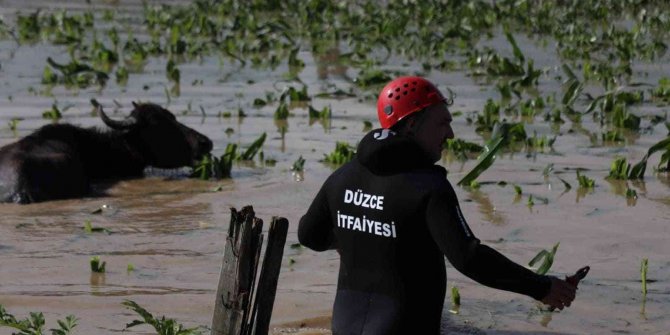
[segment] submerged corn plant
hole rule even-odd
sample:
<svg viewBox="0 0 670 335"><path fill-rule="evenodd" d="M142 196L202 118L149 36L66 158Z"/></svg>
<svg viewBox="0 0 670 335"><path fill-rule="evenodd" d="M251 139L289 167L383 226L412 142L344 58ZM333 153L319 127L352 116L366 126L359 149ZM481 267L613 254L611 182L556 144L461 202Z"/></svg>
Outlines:
<svg viewBox="0 0 670 335"><path fill-rule="evenodd" d="M108 229L103 227L94 227L91 222L91 220L86 220L83 228L86 233L91 234L89 233L100 232L109 234L112 232Z"/></svg>
<svg viewBox="0 0 670 335"><path fill-rule="evenodd" d="M213 156L210 154L205 155L201 161L197 164L190 177L196 177L203 180L208 180L212 178L216 179L231 178L232 163L237 159L237 145L229 142L224 152L220 157Z"/></svg>
<svg viewBox="0 0 670 335"><path fill-rule="evenodd" d="M554 258L558 248L561 242L557 242L552 248L550 252L545 249L541 250L527 265L533 267L538 262L542 261L541 265L536 269L536 273L541 275L545 275L550 269L553 264Z"/></svg>
<svg viewBox="0 0 670 335"><path fill-rule="evenodd" d="M18 331L11 334L16 335L45 335L46 333L44 329L45 325L45 319L42 312L30 312L29 317L20 320L5 310L4 306L0 304L0 327L6 327L14 329ZM73 330L77 325L78 319L73 315L68 315L62 320L57 320L58 328L54 328L50 329L51 335L69 335L73 334Z"/></svg>
<svg viewBox="0 0 670 335"><path fill-rule="evenodd" d="M154 328L157 335L201 335L200 327L188 328L184 328L184 326L173 319L167 318L164 316L157 318L152 314L135 302L130 300L126 300L121 304L141 317L141 320L134 320L126 325L125 329L127 329L141 325L148 325Z"/></svg>
<svg viewBox="0 0 670 335"><path fill-rule="evenodd" d="M324 154L324 162L333 164L337 165L341 165L348 162L352 159L356 152L354 147L345 142L340 142L336 142L336 147L334 151L329 154Z"/></svg>
<svg viewBox="0 0 670 335"><path fill-rule="evenodd" d="M470 142L460 139L447 139L443 146L447 150L461 160L465 160L469 158L469 155L481 153L484 149L483 147L475 143Z"/></svg>
<svg viewBox="0 0 670 335"><path fill-rule="evenodd" d="M631 113L627 110L626 104L622 103L617 103L613 109L612 122L615 127L628 129L635 130L639 129L641 120L639 117Z"/></svg>
<svg viewBox="0 0 670 335"><path fill-rule="evenodd" d="M460 306L461 302L461 297L458 288L455 286L453 286L452 289L452 302L453 306Z"/></svg>
<svg viewBox="0 0 670 335"><path fill-rule="evenodd" d="M318 119L325 127L329 127L332 116L332 110L330 106L326 106L321 110L316 109L310 105L308 108L309 124L312 125Z"/></svg>
<svg viewBox="0 0 670 335"><path fill-rule="evenodd" d="M579 170L577 170L576 173L578 182L581 188L593 188L595 185L595 180L587 177L588 176L581 175Z"/></svg>
<svg viewBox="0 0 670 335"><path fill-rule="evenodd" d="M105 261L101 261L99 256L95 256L91 257L90 262L91 271L95 273L105 273L106 269L105 270L106 263Z"/></svg>
<svg viewBox="0 0 670 335"><path fill-rule="evenodd" d="M262 147L265 141L266 137L266 133L265 132L257 139L241 154L237 157L241 160L253 160L255 156Z"/></svg>
<svg viewBox="0 0 670 335"><path fill-rule="evenodd" d="M670 78L668 77L664 77L660 79L659 78L658 86L654 89L652 90L651 94L653 98L666 102L670 102Z"/></svg>
<svg viewBox="0 0 670 335"><path fill-rule="evenodd" d="M20 118L13 118L9 121L8 122L8 126L9 128L14 134L16 137L16 133L19 122L23 119Z"/></svg>
<svg viewBox="0 0 670 335"><path fill-rule="evenodd" d="M459 314L461 303L461 298L459 290L456 286L452 286L451 293L452 307L449 311L454 314Z"/></svg>
<svg viewBox="0 0 670 335"><path fill-rule="evenodd" d="M658 165L659 170L663 169L663 165L666 164L665 171L670 171L670 137L667 138L658 142L651 147L650 148L640 162L633 166L631 170L630 169L629 179L643 179L646 168L647 162L650 156L659 151L664 151L664 152Z"/></svg>
<svg viewBox="0 0 670 335"><path fill-rule="evenodd" d="M367 68L360 71L354 81L359 87L364 88L371 88L379 86L389 82L393 77L385 72L385 71L377 69Z"/></svg>
<svg viewBox="0 0 670 335"><path fill-rule="evenodd" d="M648 264L648 260L649 259L645 258L641 260L641 266L640 271L641 277L642 293L644 298L646 298L647 290L647 276Z"/></svg>
<svg viewBox="0 0 670 335"><path fill-rule="evenodd" d="M45 119L49 119L55 121L56 121L62 118L62 113L58 106L54 103L50 109L46 110L42 113L42 117Z"/></svg>
<svg viewBox="0 0 670 335"><path fill-rule="evenodd" d="M288 119L289 115L290 115L288 105L282 100L281 100L276 110L275 109L274 118L276 120L284 120Z"/></svg>
<svg viewBox="0 0 670 335"><path fill-rule="evenodd" d="M299 156L299 158L293 163L291 168L290 169L291 171L298 172L303 172L304 170L305 159L301 156Z"/></svg>
<svg viewBox="0 0 670 335"><path fill-rule="evenodd" d="M291 86L286 89L280 96L280 100L283 101L288 97L292 103L299 102L303 102L310 101L311 99L307 92L307 87L305 84L302 89L299 90Z"/></svg>
<svg viewBox="0 0 670 335"><path fill-rule="evenodd" d="M74 59L70 63L62 64L55 62L51 57L47 57L47 61L49 68L45 68L42 81L43 84L63 84L68 87L73 86L84 88L97 84L101 87L104 87L109 77L105 72L94 69L92 66ZM53 72L54 70L60 72L60 75Z"/></svg>
<svg viewBox="0 0 670 335"><path fill-rule="evenodd" d="M631 169L631 165L627 161L626 157L616 157L612 163L610 169L608 178L619 180L626 180L629 178L629 174Z"/></svg>

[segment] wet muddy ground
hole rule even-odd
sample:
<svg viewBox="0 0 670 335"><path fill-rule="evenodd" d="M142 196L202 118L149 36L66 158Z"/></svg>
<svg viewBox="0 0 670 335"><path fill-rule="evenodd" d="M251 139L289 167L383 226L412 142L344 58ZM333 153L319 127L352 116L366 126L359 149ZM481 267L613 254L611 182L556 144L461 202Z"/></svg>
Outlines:
<svg viewBox="0 0 670 335"><path fill-rule="evenodd" d="M332 106L333 116L330 125L309 122L306 108L294 108L284 136L272 116L276 105L254 108L250 103L270 91L278 95L287 84L282 80L286 67L271 71L220 63L214 56L181 66L181 96L166 100L165 59L151 60L142 74L132 74L125 89L110 81L105 90L88 89L73 91L56 86L48 94L33 94L28 87L43 91L40 81L46 56L59 57L64 50L47 44L19 46L11 40L0 40L0 145L8 144L49 122L40 115L56 101L64 110L62 122L101 127L102 122L92 114L89 99L94 97L110 110L119 102L116 118L128 114L131 100L151 101L166 106L184 123L213 139L215 154L220 155L228 142L247 146L265 131L269 136L263 148L264 156L276 160L276 164L234 165L232 180L202 181L184 178L185 173L149 171L149 178L119 182L107 191L108 196L25 205L0 204L0 304L19 318L31 311L43 311L49 325L71 313L80 319L76 334L110 334L119 332L136 317L119 303L131 298L156 315L167 315L189 326L210 325L230 207L253 205L258 216L268 222L273 215L288 217L290 225L272 321L274 333L327 334L338 269L338 258L335 252L316 253L306 249L292 249L287 246L297 242L297 223L332 168L318 161L340 141L356 144L363 134L363 121L375 121L375 100L357 98L312 100L314 107ZM459 287L463 303L458 314L449 313L449 296L445 304L444 329L451 334L611 334L670 334L670 245L670 176L651 172L659 157L652 158L644 182L628 182L628 187L637 190L638 200L626 199L626 182L605 180L614 154L621 154L636 163L651 145L668 135L662 124L652 126L643 119L644 134L626 139L626 145L610 146L592 142L588 134L600 134L599 124L585 116L580 128L568 121L556 128L538 119L526 125L526 132L558 137L551 151L504 153L480 178L481 189L456 188L465 215L477 237L517 262L525 264L540 250L561 242L551 273L560 277L588 264L592 271L582 283L573 306L561 312L543 313L532 299L483 287L459 274L447 262L449 284ZM453 120L456 136L480 144L484 141L465 120L469 112L481 110L488 98L498 98L494 87L480 84L462 72L444 73L433 71L427 77L457 93L453 110L464 112ZM348 79L356 70L319 66L310 52L299 53L307 65L299 76L312 94L350 86ZM474 164L474 160L460 162L446 152L441 163L449 170L449 179L454 185ZM667 63L640 65L635 69L649 73L643 80L656 84L659 73L670 73ZM44 3L0 1L2 15L38 7ZM588 169L583 173L597 181L592 191L578 190L574 168ZM640 261L649 258L649 292L644 300L640 290ZM529 51L538 66L551 66L552 58L542 53L542 48L526 41ZM98 254L108 264L105 275L91 274L89 258ZM632 109L640 115L660 115L669 109L646 103ZM296 178L289 169L300 155L307 160L302 178ZM540 87L544 92L561 91L558 82L543 78ZM93 226L107 228L109 233L84 233L83 225L89 219ZM5 125L16 116L23 119L14 133ZM119 11L131 11L137 4L121 2ZM511 184L522 186L524 194L518 198ZM398 64L404 71L411 72L417 64ZM136 327L128 333L148 333L149 328ZM546 178L542 172L551 163L554 171ZM574 186L567 192L558 176ZM220 112L233 111L231 118L218 117ZM247 117L237 118L237 108L243 108ZM87 6L78 2L68 2L73 9ZM203 85L190 86L195 79L202 79ZM528 205L529 193L536 199L533 206ZM11 334L8 328L0 328L0 334ZM128 263L134 265L134 271L127 272ZM506 180L505 188L495 184Z"/></svg>

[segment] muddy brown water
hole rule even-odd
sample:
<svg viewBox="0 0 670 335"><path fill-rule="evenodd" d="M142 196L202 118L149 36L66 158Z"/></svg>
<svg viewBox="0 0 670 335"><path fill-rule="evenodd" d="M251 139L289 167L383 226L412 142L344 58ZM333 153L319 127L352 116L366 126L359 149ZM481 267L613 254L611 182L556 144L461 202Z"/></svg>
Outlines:
<svg viewBox="0 0 670 335"><path fill-rule="evenodd" d="M63 121L88 126L101 126L101 122L91 115L90 97L95 97L112 111L118 100L117 118L128 114L132 100L152 101L169 107L182 122L212 138L215 154L221 154L228 142L246 146L265 131L268 135L263 154L277 161L276 165L234 165L232 180L202 181L183 178L184 173L149 172L149 178L119 182L108 190L108 196L28 205L0 204L0 304L17 317L25 317L31 311L44 311L48 327L55 327L55 320L72 313L80 319L76 334L113 334L137 317L119 304L126 299L134 300L156 315L172 317L188 326L210 325L230 208L253 204L258 216L268 222L273 215L285 216L291 222L287 245L297 243L297 223L332 168L318 161L340 141L355 144L362 137L363 120L375 121L374 100L342 99L315 99L312 103L317 109L330 104L334 115L329 128L309 121L303 108L293 109L285 136L272 117L276 105L256 109L250 106L253 99L283 89L285 66L273 71L244 68L210 57L180 66L182 74L181 96L166 100L165 87L169 87L164 74L165 59L150 60L143 74L131 74L128 87L118 87L112 80L101 93L95 89L71 91L55 86L48 95L29 93L29 86L41 91L40 79L46 56L67 58L63 49L45 44L18 46L11 40L0 40L0 145L10 143L49 122L40 116L55 101L65 109ZM568 121L555 129L538 118L525 129L540 135L558 136L553 150L529 154L522 152L502 154L492 168L479 177L483 184L479 190L456 189L465 215L477 237L523 265L540 250L561 242L551 273L560 277L588 264L592 271L580 285L578 297L571 308L558 313L542 313L533 299L483 287L462 276L447 263L449 286L458 286L463 301L458 314L451 314L449 296L445 304L444 329L451 334L476 334L556 333L563 334L669 334L670 324L670 244L670 176L651 172L659 157L652 157L645 182L627 183L639 196L635 202L625 198L626 183L605 181L612 158L618 153L635 162L667 132L661 124L653 127L644 119L642 127L651 127L622 146L607 146L589 141L589 133L601 134L598 124L586 116L580 128ZM286 247L271 326L275 333L327 334L339 261L336 252L319 253ZM481 110L488 97L498 99L494 87L483 85L462 73L432 73L428 76L443 88L450 87L457 95L453 110L465 112L453 120L457 137L482 144L482 139L465 120L469 112ZM355 75L356 70L316 66L312 53L302 52L306 67L300 75L312 94L351 86L346 78ZM454 185L474 164L473 160L461 162L446 154L441 162ZM520 37L538 66L555 66L555 60L538 46ZM5 20L17 10L36 9L43 2L0 1ZM649 73L644 81L655 84L659 73L670 73L667 63L639 65L635 69ZM576 167L589 169L583 173L597 181L593 191L578 190L575 174ZM640 261L649 257L649 292L644 300L640 290ZM106 275L90 274L89 259L96 254L107 263ZM669 109L647 103L631 109L639 115L663 114ZM302 182L288 169L300 155L307 159ZM548 76L541 79L540 92L562 92L557 82ZM103 5L130 13L138 8L136 2L110 2ZM82 228L88 219L96 227L106 227L111 233L86 234ZM16 134L9 130L6 122L15 117L21 117ZM89 6L72 0L65 5L75 10ZM546 179L541 172L550 163L555 169ZM511 184L521 185L524 194L517 198ZM149 328L135 327L128 333L149 333ZM234 112L241 106L248 116L239 119ZM232 118L217 118L217 114L232 110ZM574 186L566 192L559 176ZM399 64L399 68L412 73L416 68ZM527 206L529 193L533 195L535 206ZM190 86L194 79L203 79L203 85ZM488 182L507 181L505 188ZM0 328L0 334L11 334L9 328ZM128 264L133 264L135 271L126 272Z"/></svg>

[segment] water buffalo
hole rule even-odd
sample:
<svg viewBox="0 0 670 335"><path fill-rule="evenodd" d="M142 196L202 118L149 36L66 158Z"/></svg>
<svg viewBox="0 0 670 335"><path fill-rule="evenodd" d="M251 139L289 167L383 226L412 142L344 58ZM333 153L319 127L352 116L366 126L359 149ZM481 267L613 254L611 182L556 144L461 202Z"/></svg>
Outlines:
<svg viewBox="0 0 670 335"><path fill-rule="evenodd" d="M68 124L52 124L44 126L16 142L0 148L0 202L30 203L58 199L83 197L92 193L91 182L107 180L116 180L141 177L145 167L172 168L190 166L213 148L211 140L194 130L178 122L173 114L160 106L148 103L140 104L133 103L134 109L125 120L112 120L104 113L101 106L97 106L101 119L111 130L101 130L93 128L83 128Z"/></svg>

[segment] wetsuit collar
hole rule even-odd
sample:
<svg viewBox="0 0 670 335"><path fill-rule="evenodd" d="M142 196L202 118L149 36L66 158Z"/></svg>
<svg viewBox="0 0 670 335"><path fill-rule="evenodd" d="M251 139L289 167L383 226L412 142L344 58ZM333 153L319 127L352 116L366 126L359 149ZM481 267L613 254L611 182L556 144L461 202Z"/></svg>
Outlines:
<svg viewBox="0 0 670 335"><path fill-rule="evenodd" d="M359 145L356 156L359 162L375 174L390 174L409 171L419 168L426 168L434 165L430 157L412 140L388 129L375 129L364 136Z"/></svg>

